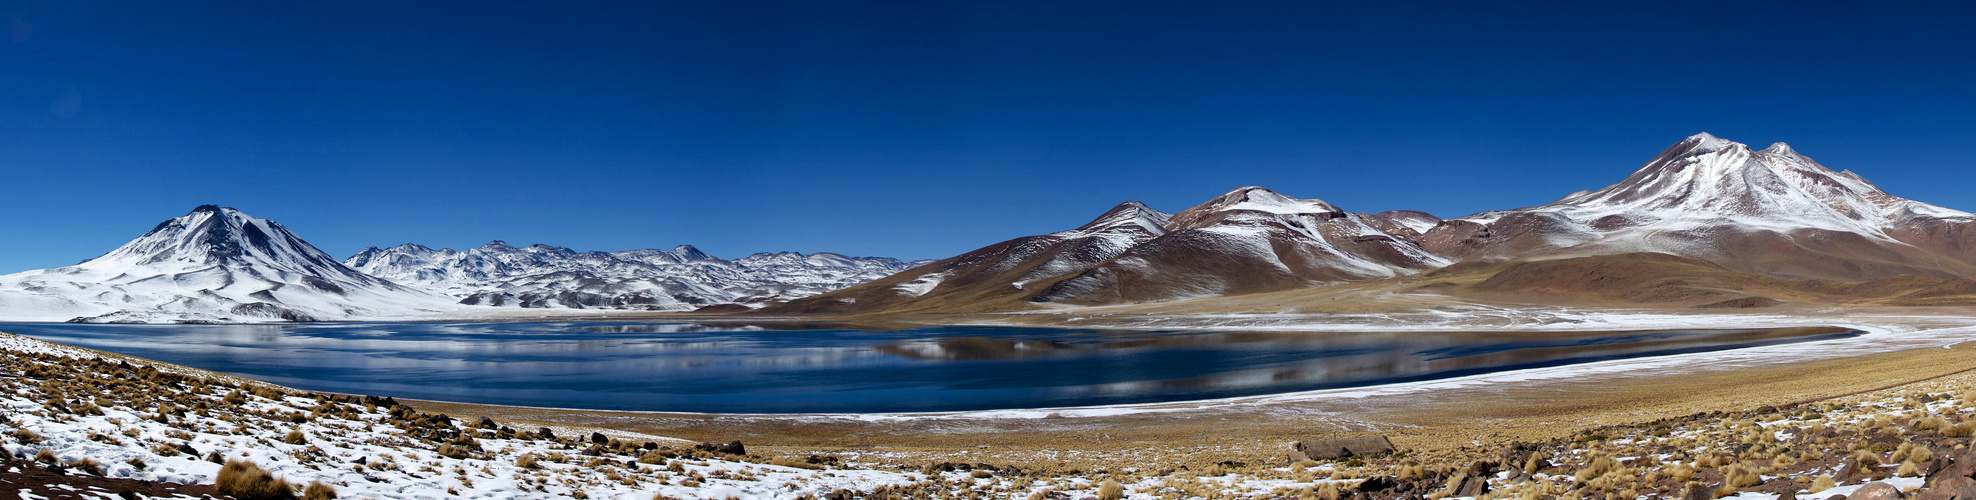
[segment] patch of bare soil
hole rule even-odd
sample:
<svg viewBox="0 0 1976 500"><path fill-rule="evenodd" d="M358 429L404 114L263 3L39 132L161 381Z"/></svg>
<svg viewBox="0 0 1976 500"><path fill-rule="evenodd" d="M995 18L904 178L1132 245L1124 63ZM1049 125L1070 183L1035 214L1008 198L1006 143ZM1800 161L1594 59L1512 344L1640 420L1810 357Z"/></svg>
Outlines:
<svg viewBox="0 0 1976 500"><path fill-rule="evenodd" d="M107 497L127 499L148 498L232 498L217 493L211 485L186 485L171 483L99 477L57 466L42 466L22 461L0 461L0 498L26 498L30 496L51 499L77 499L100 500Z"/></svg>

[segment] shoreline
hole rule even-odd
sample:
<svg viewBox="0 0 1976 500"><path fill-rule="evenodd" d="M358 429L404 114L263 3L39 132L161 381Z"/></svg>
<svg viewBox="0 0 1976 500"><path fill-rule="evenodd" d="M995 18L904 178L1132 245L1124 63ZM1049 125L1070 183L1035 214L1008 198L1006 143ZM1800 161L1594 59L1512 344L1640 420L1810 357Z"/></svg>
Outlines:
<svg viewBox="0 0 1976 500"><path fill-rule="evenodd" d="M1547 328L1669 321L1751 324L1796 318L1798 324L1845 324L1870 333L1844 339L1541 368L1382 386L1191 402L1013 412L1007 410L909 416L858 414L780 416L622 412L548 409L398 400L419 412L450 415L463 424L485 416L515 428L553 427L559 435L596 432L630 441L746 443L752 460L806 456L846 464L796 481L805 489L850 484L832 474L859 474L854 489L887 488L881 482L943 488L969 478L965 468L948 473L942 464L993 465L993 479L1015 491L1092 488L1099 479L1113 477L1140 491L1187 491L1192 498L1223 487L1262 492L1277 488L1316 488L1328 483L1303 477L1296 466L1284 469L1285 442L1373 434L1388 436L1406 458L1322 465L1352 478L1401 472L1414 457L1433 466L1429 484L1471 462L1492 460L1505 449L1532 443L1569 450L1590 435L1649 432L1665 422L1679 422L1695 440L1738 425L1725 418L1750 418L1755 408L1800 408L1794 414L1838 408L1869 412L1886 407L1888 398L1970 382L1976 361L1976 314L1864 314L1853 310L1841 322L1836 315L1639 315L1594 321L1551 322ZM1545 484L1569 484L1570 464L1591 459L1591 455L1558 456ZM772 474L806 474L799 470L710 461L688 467L750 467ZM112 360L131 357L22 337L8 344L48 345L94 353ZM492 463L498 480L508 474L501 458ZM1239 478L1214 479L1220 469L1239 472ZM280 455L256 453L259 460L285 463ZM747 497L784 498L764 491ZM1712 470L1697 479L1715 482ZM341 487L369 488L346 480Z"/></svg>

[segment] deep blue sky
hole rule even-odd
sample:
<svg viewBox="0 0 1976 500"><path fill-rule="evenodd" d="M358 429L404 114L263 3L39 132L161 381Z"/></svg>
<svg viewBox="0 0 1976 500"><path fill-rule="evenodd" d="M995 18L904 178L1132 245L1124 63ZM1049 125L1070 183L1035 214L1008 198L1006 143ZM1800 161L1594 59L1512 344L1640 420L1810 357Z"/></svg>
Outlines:
<svg viewBox="0 0 1976 500"><path fill-rule="evenodd" d="M774 250L940 258L1012 237L1073 228L1125 199L1176 212L1240 185L1259 185L1364 212L1414 208L1445 216L1534 205L1615 182L1670 144L1701 130L1759 147L1781 140L1834 169L1853 169L1899 196L1975 211L1976 37L1960 4L1855 3L1851 6L1572 2L1540 7L1512 2L918 2L133 2L0 0L0 273L65 265L100 254L199 204L222 204L278 221L340 258L372 245L476 246L492 239L607 251L691 243L724 258Z"/></svg>

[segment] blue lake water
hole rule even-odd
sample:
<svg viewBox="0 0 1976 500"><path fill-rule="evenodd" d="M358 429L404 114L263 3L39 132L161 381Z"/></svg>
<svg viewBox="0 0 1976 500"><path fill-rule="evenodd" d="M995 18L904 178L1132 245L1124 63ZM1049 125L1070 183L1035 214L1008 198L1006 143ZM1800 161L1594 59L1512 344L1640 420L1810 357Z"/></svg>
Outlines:
<svg viewBox="0 0 1976 500"><path fill-rule="evenodd" d="M255 378L306 390L461 402L589 409L751 413L951 411L1177 401L1368 385L1605 360L1845 338L1859 333L1837 328L1538 333L1520 332L1442 332L1386 333L1135 331L1000 327L927 327L886 330L824 325L750 326L636 322L561 321L557 322L318 323L267 325L104 325L48 323L0 323L0 331Z"/></svg>

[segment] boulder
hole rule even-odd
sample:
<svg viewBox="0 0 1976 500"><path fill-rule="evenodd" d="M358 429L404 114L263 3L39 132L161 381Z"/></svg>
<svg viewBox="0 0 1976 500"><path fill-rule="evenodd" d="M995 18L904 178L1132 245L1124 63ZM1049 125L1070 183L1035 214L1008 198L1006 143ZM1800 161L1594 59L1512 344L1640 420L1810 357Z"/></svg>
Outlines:
<svg viewBox="0 0 1976 500"><path fill-rule="evenodd" d="M1288 457L1291 463L1307 460L1328 460L1346 457L1379 455L1393 453L1395 449L1387 438L1376 435L1372 436L1314 441L1302 441L1290 443Z"/></svg>
<svg viewBox="0 0 1976 500"><path fill-rule="evenodd" d="M1928 488L1921 491L1917 496L1917 500L1976 500L1976 480L1968 477L1947 477L1935 482Z"/></svg>
<svg viewBox="0 0 1976 500"><path fill-rule="evenodd" d="M1486 477L1480 476L1469 475L1462 477L1454 490L1453 495L1459 497L1469 497L1473 498L1478 497L1489 491Z"/></svg>
<svg viewBox="0 0 1976 500"><path fill-rule="evenodd" d="M1903 498L1901 491L1892 485L1882 482L1873 482L1864 485L1847 497L1851 500L1898 500Z"/></svg>
<svg viewBox="0 0 1976 500"><path fill-rule="evenodd" d="M1947 466L1938 470L1931 475L1927 476L1931 484L1941 479L1951 477L1971 477L1976 476L1976 449L1972 449L1966 452L1952 455L1952 459Z"/></svg>

